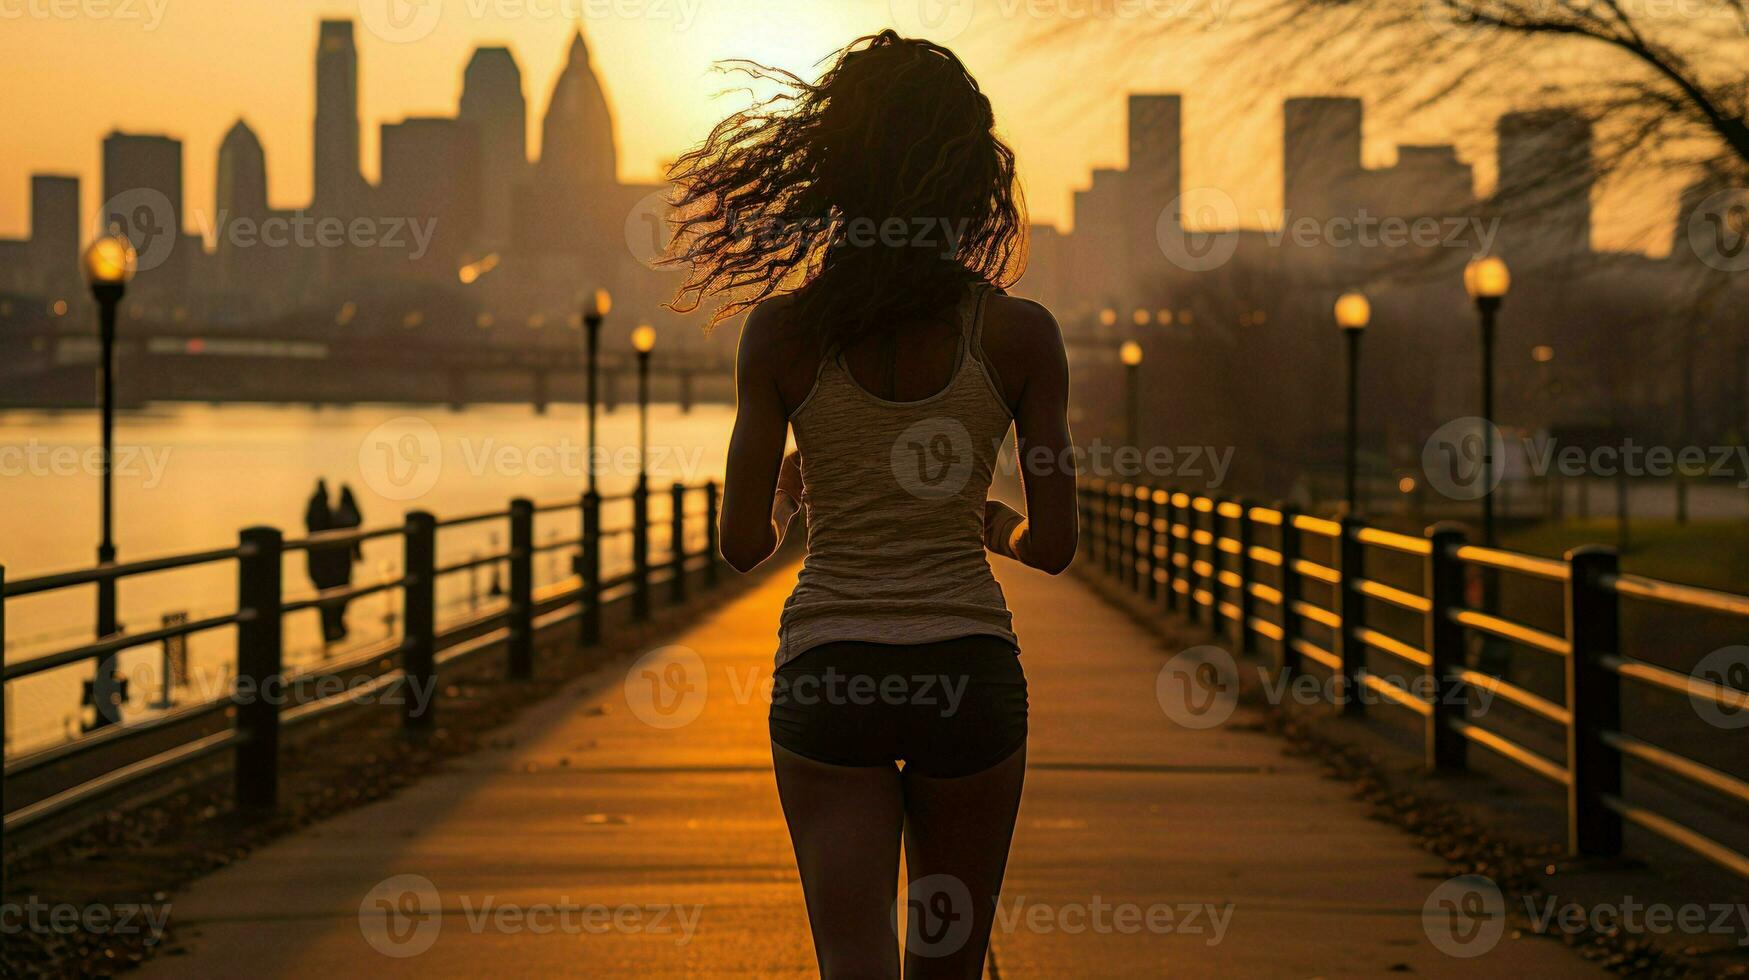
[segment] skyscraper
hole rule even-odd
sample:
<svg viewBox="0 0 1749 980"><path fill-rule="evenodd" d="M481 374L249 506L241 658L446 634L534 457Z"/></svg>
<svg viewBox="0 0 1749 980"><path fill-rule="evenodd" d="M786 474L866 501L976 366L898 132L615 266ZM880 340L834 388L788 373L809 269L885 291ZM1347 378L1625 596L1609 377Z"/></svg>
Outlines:
<svg viewBox="0 0 1749 980"><path fill-rule="evenodd" d="M52 293L67 293L77 286L80 276L80 185L77 177L38 174L31 177L31 230L30 235L33 275L37 285Z"/></svg>
<svg viewBox="0 0 1749 980"><path fill-rule="evenodd" d="M1316 97L1287 99L1284 104L1284 161L1283 206L1289 220L1303 217L1322 218L1352 214L1357 208L1356 183L1362 172L1361 155L1363 109L1360 100L1351 98Z"/></svg>
<svg viewBox="0 0 1749 980"><path fill-rule="evenodd" d="M1584 117L1568 110L1550 109L1504 114L1497 123L1499 177L1493 203L1497 214L1502 218L1501 252L1508 260L1521 259L1530 264L1577 259L1590 253L1591 227L1591 195L1595 183L1591 125Z"/></svg>
<svg viewBox="0 0 1749 980"><path fill-rule="evenodd" d="M517 198L516 235L518 248L532 252L584 254L600 246L608 235L620 241L625 213L617 181L617 153L614 125L603 88L591 65L587 45L580 30L573 37L566 64L555 85L544 121L541 153L532 181Z"/></svg>
<svg viewBox="0 0 1749 980"><path fill-rule="evenodd" d="M1181 194L1182 172L1181 154L1182 140L1182 118L1181 97L1175 94L1132 94L1129 98L1129 173L1133 192L1139 196L1138 208L1156 211Z"/></svg>
<svg viewBox="0 0 1749 980"><path fill-rule="evenodd" d="M453 281L459 267L459 258L476 237L478 208L478 162L474 131L453 118L424 117L381 126L381 180L378 193L384 212L432 228L433 236L424 255L409 249L405 255L391 257L398 265L411 259L424 274L445 281ZM417 241L407 243L416 249Z"/></svg>
<svg viewBox="0 0 1749 980"><path fill-rule="evenodd" d="M349 216L363 208L365 185L360 170L360 125L358 103L358 63L351 20L323 20L320 25L316 66L316 113L314 127L313 211L322 214Z"/></svg>
<svg viewBox="0 0 1749 980"><path fill-rule="evenodd" d="M216 258L219 284L223 289L238 289L247 285L253 273L261 268L261 262L250 263L243 242L252 242L259 236L261 225L269 216L265 154L260 142L248 124L240 118L227 133L219 150L215 183ZM244 235L234 234L233 230L244 231Z"/></svg>
<svg viewBox="0 0 1749 980"><path fill-rule="evenodd" d="M480 187L479 236L484 247L495 250L509 242L516 189L528 179L527 114L519 67L509 49L501 47L482 47L475 51L466 69L458 119L472 128L478 152Z"/></svg>
<svg viewBox="0 0 1749 980"><path fill-rule="evenodd" d="M129 134L116 130L107 135L103 142L103 198L100 220L104 227L129 237L144 260L153 250L154 245L178 234L183 224L182 142L165 136Z"/></svg>
<svg viewBox="0 0 1749 980"><path fill-rule="evenodd" d="M544 121L542 147L537 180L543 195L561 195L574 198L586 198L593 192L612 187L617 182L617 148L613 121L603 88L591 65L587 45L580 30L574 35L566 65L556 83Z"/></svg>

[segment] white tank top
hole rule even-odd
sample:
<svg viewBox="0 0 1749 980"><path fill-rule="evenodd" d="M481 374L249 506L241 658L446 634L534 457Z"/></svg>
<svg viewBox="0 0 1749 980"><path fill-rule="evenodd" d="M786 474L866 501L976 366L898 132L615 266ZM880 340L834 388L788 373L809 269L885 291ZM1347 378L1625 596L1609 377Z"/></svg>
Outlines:
<svg viewBox="0 0 1749 980"><path fill-rule="evenodd" d="M781 614L778 667L814 646L841 640L912 645L972 635L993 635L1015 643L1005 599L989 565L983 543L984 508L999 450L1012 423L1012 414L981 354L982 317L991 286L978 284L959 307L960 343L954 372L943 390L918 401L896 402L873 395L857 383L840 356L823 358L812 390L790 417L801 456L808 535L806 558L797 583Z"/></svg>

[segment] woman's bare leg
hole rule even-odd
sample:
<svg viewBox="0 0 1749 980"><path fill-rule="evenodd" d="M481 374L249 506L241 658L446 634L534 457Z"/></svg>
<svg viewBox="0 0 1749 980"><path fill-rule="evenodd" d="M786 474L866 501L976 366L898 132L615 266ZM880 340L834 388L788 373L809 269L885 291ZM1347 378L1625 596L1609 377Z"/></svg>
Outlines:
<svg viewBox="0 0 1749 980"><path fill-rule="evenodd" d="M904 965L904 980L977 980L981 977L1024 782L1026 751L1024 745L1005 760L982 772L958 778L935 778L904 772L906 873L911 884L907 898L908 920L917 932L907 935Z"/></svg>
<svg viewBox="0 0 1749 980"><path fill-rule="evenodd" d="M899 849L905 816L903 790L896 766L848 767L824 764L771 744L779 794L793 842L822 980L896 980L900 975L898 945L891 918L899 871Z"/></svg>

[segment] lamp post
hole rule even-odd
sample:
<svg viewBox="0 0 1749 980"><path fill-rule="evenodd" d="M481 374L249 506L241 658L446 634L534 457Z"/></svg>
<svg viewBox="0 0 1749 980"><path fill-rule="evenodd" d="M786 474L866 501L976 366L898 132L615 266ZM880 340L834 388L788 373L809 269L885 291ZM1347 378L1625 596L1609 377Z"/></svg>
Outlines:
<svg viewBox="0 0 1749 980"><path fill-rule="evenodd" d="M93 241L84 254L84 268L99 310L100 342L99 385L101 440L100 537L97 552L99 566L114 563L113 518L114 349L118 306L136 270L137 257L133 246L122 236L106 236ZM120 720L120 691L115 674L115 654L98 657L92 689L94 712L93 729ZM106 577L97 582L96 635L101 639L118 633L115 579Z"/></svg>
<svg viewBox="0 0 1749 980"><path fill-rule="evenodd" d="M1481 324L1481 416L1486 427L1494 424L1494 352L1497 314L1511 285L1509 269L1504 261L1497 257L1488 256L1473 260L1467 265L1464 274L1465 288L1476 304ZM1492 548L1496 543L1493 495L1494 474L1493 441L1490 431L1485 428L1482 434L1482 526L1484 544Z"/></svg>
<svg viewBox="0 0 1749 980"><path fill-rule="evenodd" d="M1125 411L1126 445L1133 448L1139 444L1139 367L1143 358L1143 350L1138 342L1131 340L1123 343L1120 349L1120 358L1125 368Z"/></svg>
<svg viewBox="0 0 1749 980"><path fill-rule="evenodd" d="M1495 478L1494 441L1494 351L1497 314L1511 285L1509 269L1503 260L1493 255L1472 260L1465 268L1464 279L1466 290L1475 302L1481 322L1482 390L1482 410L1483 428L1481 439L1483 494L1481 498L1483 544L1488 547L1496 546L1493 491ZM1503 643L1493 636L1483 635L1479 663L1484 670L1504 677L1508 669L1508 655ZM1481 580L1483 612L1494 613L1498 608L1499 577L1497 570L1490 567L1482 570Z"/></svg>
<svg viewBox="0 0 1749 980"><path fill-rule="evenodd" d="M639 419L638 423L639 455L639 485L642 490L647 482L648 411L649 407L648 387L650 358L656 339L656 332L652 326L646 323L640 325L632 332L631 341L637 355L638 374L637 389Z"/></svg>
<svg viewBox="0 0 1749 980"><path fill-rule="evenodd" d="M646 322L636 327L631 334L631 342L637 356L638 450L638 476L633 498L634 518L633 540L634 564L633 617L638 620L646 619L650 612L649 561L649 496L647 462L648 430L648 387L650 355L655 342L655 330Z"/></svg>
<svg viewBox="0 0 1749 980"><path fill-rule="evenodd" d="M585 300L583 312L586 340L587 451L588 455L587 490L593 496L597 491L597 463L598 357L599 333L605 317L611 312L612 302L611 296L605 289L597 289Z"/></svg>
<svg viewBox="0 0 1749 980"><path fill-rule="evenodd" d="M1349 292L1341 296L1336 302L1334 309L1336 323L1343 333L1346 343L1346 392L1345 494L1346 514L1357 513L1358 372L1361 336L1369 324L1371 311L1368 299L1360 292Z"/></svg>

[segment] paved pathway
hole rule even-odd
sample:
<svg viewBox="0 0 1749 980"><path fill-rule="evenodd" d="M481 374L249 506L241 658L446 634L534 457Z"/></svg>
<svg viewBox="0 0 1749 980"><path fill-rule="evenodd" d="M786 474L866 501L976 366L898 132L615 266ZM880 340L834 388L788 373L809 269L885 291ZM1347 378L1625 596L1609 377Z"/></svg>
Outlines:
<svg viewBox="0 0 1749 980"><path fill-rule="evenodd" d="M701 619L675 641L701 655L689 680L709 694L655 707L640 676L628 689L624 664L583 680L516 721L500 747L477 753L385 800L287 838L173 896L185 955L161 956L146 968L147 977L813 976L813 961L796 874L770 774L760 680L768 675L776 612L793 579L785 573ZM1600 975L1550 940L1506 938L1473 960L1442 954L1423 929L1422 906L1444 877L1439 863L1402 834L1368 819L1343 785L1321 778L1311 763L1284 757L1275 738L1229 726L1198 732L1175 726L1158 707L1154 681L1169 652L1070 577L1050 578L1006 565L1000 574L1017 615L1033 697L1031 768L993 952L1000 977L1162 977ZM695 721L673 730L643 720L685 717L698 710Z"/></svg>

